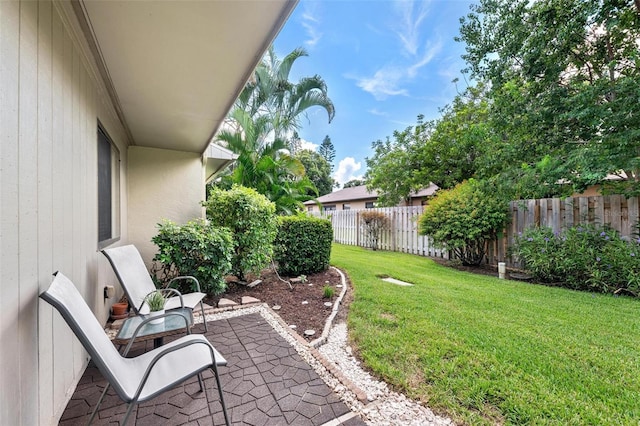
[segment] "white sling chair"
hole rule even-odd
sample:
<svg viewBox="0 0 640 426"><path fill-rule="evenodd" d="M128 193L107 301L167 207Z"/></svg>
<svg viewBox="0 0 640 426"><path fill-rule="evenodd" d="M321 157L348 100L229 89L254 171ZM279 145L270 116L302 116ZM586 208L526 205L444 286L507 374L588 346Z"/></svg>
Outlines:
<svg viewBox="0 0 640 426"><path fill-rule="evenodd" d="M211 368L215 376L226 424L230 425L217 368L219 366L224 366L228 363L217 350L209 343L203 335L191 334L184 336L161 347L133 358L122 357L107 336L102 327L72 282L60 272L56 272L52 283L48 289L40 294L41 298L57 309L89 354L99 370L108 382L87 424L92 422L102 401L111 385L119 397L129 405L121 424L125 425L135 404L149 400L191 377L198 375L201 391L205 390L199 373Z"/></svg>
<svg viewBox="0 0 640 426"><path fill-rule="evenodd" d="M145 314L149 312L149 308L145 302L147 295L157 290L137 248L133 244L102 250L102 252L108 259L136 314ZM193 310L199 303L205 328L205 332L208 331L202 299L207 295L201 292L198 280L191 276L180 276L171 280L165 288L169 288L173 282L184 279L193 280L196 285L197 292L180 295L176 289L171 290L179 295L168 298L165 307L166 311L184 306Z"/></svg>

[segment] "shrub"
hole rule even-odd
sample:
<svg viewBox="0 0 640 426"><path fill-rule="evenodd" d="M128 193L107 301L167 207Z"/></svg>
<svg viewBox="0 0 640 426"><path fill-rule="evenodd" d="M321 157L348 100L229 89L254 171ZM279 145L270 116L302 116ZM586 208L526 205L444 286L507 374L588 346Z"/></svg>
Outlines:
<svg viewBox="0 0 640 426"><path fill-rule="evenodd" d="M327 269L329 265L333 235L332 225L329 220L304 216L284 216L278 218L278 231L274 246L275 254L274 258L278 265L278 269L282 275L292 276L315 273Z"/></svg>
<svg viewBox="0 0 640 426"><path fill-rule="evenodd" d="M374 250L378 250L379 241L383 230L387 229L389 220L383 212L367 210L360 213L360 220L365 232L365 247L368 247Z"/></svg>
<svg viewBox="0 0 640 426"><path fill-rule="evenodd" d="M451 190L439 191L435 197L429 201L424 213L419 219L419 234L431 237L435 245L449 250L465 265L476 265L481 263L485 255L487 242L496 238L498 232L504 229L508 219L508 201L500 197L498 192L477 181L471 179L458 185Z"/></svg>
<svg viewBox="0 0 640 426"><path fill-rule="evenodd" d="M247 273L259 274L270 262L273 254L273 242L276 234L277 224L275 213L275 205L264 196L250 188L235 185L228 191L212 188L207 201L202 204L206 207L207 216L213 225L229 228L232 233L235 251L232 260L232 273L237 276L240 280L244 280Z"/></svg>
<svg viewBox="0 0 640 426"><path fill-rule="evenodd" d="M158 227L158 234L151 239L158 246L159 250L153 260L161 263L160 278L164 280L168 280L178 275L191 275L198 279L202 291L209 294L219 294L227 288L224 278L231 268L231 258L233 251L233 244L229 230L225 228L217 228L202 221L193 221L181 226L169 221L163 221ZM179 290L183 292L197 291L189 280L180 281Z"/></svg>
<svg viewBox="0 0 640 426"><path fill-rule="evenodd" d="M617 232L609 228L590 225L577 225L554 235L550 228L530 228L515 239L512 254L522 261L525 268L538 280L544 282L553 282L568 288L606 293L620 293L637 295L640 290L640 239L631 240L620 237Z"/></svg>

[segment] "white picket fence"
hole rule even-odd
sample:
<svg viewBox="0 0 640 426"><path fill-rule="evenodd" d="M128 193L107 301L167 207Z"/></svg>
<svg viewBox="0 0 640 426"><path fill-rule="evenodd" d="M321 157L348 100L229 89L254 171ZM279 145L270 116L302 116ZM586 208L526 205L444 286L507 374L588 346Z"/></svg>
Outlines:
<svg viewBox="0 0 640 426"><path fill-rule="evenodd" d="M423 211L423 206L414 206L410 207L396 207L355 210L327 211L320 213L311 211L310 215L331 220L334 233L334 242L348 245L367 246L366 230L363 222L360 217L360 213L364 211L376 211L384 213L389 220L388 225L383 231L377 249L415 254L425 256L447 258L447 251L434 247L429 237L418 235L418 226L417 219Z"/></svg>

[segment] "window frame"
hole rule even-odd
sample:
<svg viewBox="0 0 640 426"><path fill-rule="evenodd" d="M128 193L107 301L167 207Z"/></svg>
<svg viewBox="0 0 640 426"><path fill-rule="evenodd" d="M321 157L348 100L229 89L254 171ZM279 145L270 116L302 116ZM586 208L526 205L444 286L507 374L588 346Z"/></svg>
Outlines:
<svg viewBox="0 0 640 426"><path fill-rule="evenodd" d="M100 122L98 120L97 133L97 198L96 202L97 206L97 239L98 251L108 246L121 239L120 197L120 152ZM105 228L107 220L109 222L108 229L108 238L105 234ZM109 210L108 214L104 213L107 208ZM107 179L109 182L108 186L106 183Z"/></svg>

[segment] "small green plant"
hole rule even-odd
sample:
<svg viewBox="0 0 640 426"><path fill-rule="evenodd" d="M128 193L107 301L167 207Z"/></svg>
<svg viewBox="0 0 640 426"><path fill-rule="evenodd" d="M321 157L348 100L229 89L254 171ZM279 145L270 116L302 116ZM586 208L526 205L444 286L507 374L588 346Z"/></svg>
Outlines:
<svg viewBox="0 0 640 426"><path fill-rule="evenodd" d="M306 283L307 281L307 276L303 274L299 276L301 284L302 283Z"/></svg>
<svg viewBox="0 0 640 426"><path fill-rule="evenodd" d="M151 312L154 312L163 310L166 302L165 298L161 291L156 291L149 294L145 299L148 306Z"/></svg>
<svg viewBox="0 0 640 426"><path fill-rule="evenodd" d="M335 291L333 287L328 285L325 285L323 288L323 297L328 299L332 299L335 293Z"/></svg>
<svg viewBox="0 0 640 426"><path fill-rule="evenodd" d="M360 219L365 237L365 246L373 250L377 250L379 246L379 242L383 232L388 228L389 219L384 213L377 211L369 211L360 212Z"/></svg>

